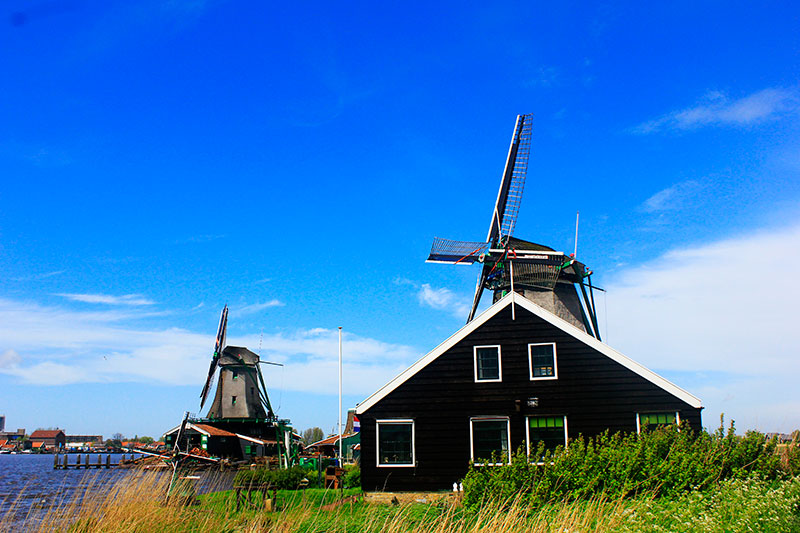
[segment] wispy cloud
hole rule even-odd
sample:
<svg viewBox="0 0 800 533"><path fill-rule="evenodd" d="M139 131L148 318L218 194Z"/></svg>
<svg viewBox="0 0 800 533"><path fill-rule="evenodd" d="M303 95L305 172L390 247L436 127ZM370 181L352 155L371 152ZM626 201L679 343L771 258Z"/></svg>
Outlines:
<svg viewBox="0 0 800 533"><path fill-rule="evenodd" d="M57 307L0 299L0 373L16 377L23 382L41 385L59 385L73 383L141 382L198 386L198 393L205 377L214 341L213 332L200 334L180 328L142 329L128 326L123 318L112 311L104 313L83 313ZM338 337L336 329L310 328L241 337L229 337L229 345L246 346L261 353L263 359L284 363L284 368L266 372L268 387L278 386L275 372L280 372L284 389L334 395L337 389ZM388 343L349 332L344 333L344 364L345 386L349 394L369 395L417 359L420 354L409 346Z"/></svg>
<svg viewBox="0 0 800 533"><path fill-rule="evenodd" d="M79 293L59 293L55 295L74 301L86 303L134 306L151 305L155 302L138 294L130 294L117 296L101 294Z"/></svg>
<svg viewBox="0 0 800 533"><path fill-rule="evenodd" d="M229 312L232 317L247 315L256 313L272 307L280 307L286 304L277 299L273 299L263 303L256 303L243 306L232 306Z"/></svg>
<svg viewBox="0 0 800 533"><path fill-rule="evenodd" d="M420 305L434 309L449 312L457 318L465 319L471 309L466 297L458 295L446 287L437 288L425 283L421 284L406 278L399 277L394 280L395 285L405 285L411 287L415 290L417 299Z"/></svg>
<svg viewBox="0 0 800 533"><path fill-rule="evenodd" d="M643 123L631 129L632 133L647 134L665 130L687 130L710 125L744 126L777 118L787 113L797 111L800 105L796 91L777 88L768 88L738 99L731 99L723 93L716 91L709 92L695 106L668 113L658 118Z"/></svg>
<svg viewBox="0 0 800 533"><path fill-rule="evenodd" d="M20 277L12 278L15 281L35 281L42 280L57 276L62 274L66 272L66 270L58 270L44 273L34 274L29 275Z"/></svg>
<svg viewBox="0 0 800 533"><path fill-rule="evenodd" d="M691 202L703 188L700 182L693 180L689 180L677 183L652 195L640 206L640 210L649 213L659 213L681 209Z"/></svg>
<svg viewBox="0 0 800 533"><path fill-rule="evenodd" d="M687 372L720 372L731 376L730 383L702 383L713 388L705 400L708 407L705 418L712 422L722 410L745 423L745 427L754 427L755 419L744 420L736 413L751 413L755 404L764 412L769 402L796 401L788 392L796 389L795 377L800 373L800 338L796 334L796 308L800 295L798 286L782 278L780 266L800 264L800 222L788 226L690 248L676 249L649 263L628 269L617 279L608 284L608 317L610 342L628 355L654 369ZM766 413L772 421L779 415L800 427L800 413L782 411ZM764 383L771 383L771 393L764 396Z"/></svg>

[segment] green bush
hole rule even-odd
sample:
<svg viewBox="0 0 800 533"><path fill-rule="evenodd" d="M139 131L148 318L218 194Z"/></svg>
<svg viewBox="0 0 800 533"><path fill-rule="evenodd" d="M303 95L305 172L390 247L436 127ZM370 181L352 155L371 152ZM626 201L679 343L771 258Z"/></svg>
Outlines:
<svg viewBox="0 0 800 533"><path fill-rule="evenodd" d="M530 455L540 460L532 461L521 448L512 456L511 464L493 467L476 467L472 464L463 482L465 504L473 506L489 498L511 499L521 493L535 505L562 499L587 499L600 494L611 498L645 493L657 496L675 497L689 490L704 491L727 479L743 479L754 475L764 479L775 479L789 475L775 451L777 443L756 432L748 432L743 436L736 436L732 424L726 433L722 426L712 434L705 431L694 433L687 427L668 426L640 434L604 433L592 439L578 438L570 441L568 447L545 452L542 445ZM791 457L789 465L796 464L797 460ZM491 462L504 462L499 456Z"/></svg>
<svg viewBox="0 0 800 533"><path fill-rule="evenodd" d="M299 488L302 479L307 478L309 472L300 466L295 466L289 469L270 470L266 468L259 468L252 470L240 470L236 475L234 479L234 484L239 485L257 485L266 484L278 489L293 490Z"/></svg>
<svg viewBox="0 0 800 533"><path fill-rule="evenodd" d="M346 467L345 472L342 479L343 487L346 488L360 488L361 484L360 477L360 469L359 465L354 465Z"/></svg>

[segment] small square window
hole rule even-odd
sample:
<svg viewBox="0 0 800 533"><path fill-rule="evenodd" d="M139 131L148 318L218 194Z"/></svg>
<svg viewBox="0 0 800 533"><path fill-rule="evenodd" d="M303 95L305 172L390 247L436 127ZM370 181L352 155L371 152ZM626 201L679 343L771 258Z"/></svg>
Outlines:
<svg viewBox="0 0 800 533"><path fill-rule="evenodd" d="M238 375L237 371L232 371L232 378L233 380L237 380L238 379Z"/></svg>
<svg viewBox="0 0 800 533"><path fill-rule="evenodd" d="M474 374L476 382L483 381L491 381L498 382L502 380L501 358L499 345L491 346L478 346L474 347Z"/></svg>
<svg viewBox="0 0 800 533"><path fill-rule="evenodd" d="M639 433L643 430L651 431L660 426L680 423L680 418L678 412L653 412L649 413L637 413L637 432Z"/></svg>
<svg viewBox="0 0 800 533"><path fill-rule="evenodd" d="M535 344L529 344L529 367L531 380L548 379L557 379L557 360L555 343L539 343Z"/></svg>
<svg viewBox="0 0 800 533"><path fill-rule="evenodd" d="M493 454L503 456L505 460L510 462L509 445L509 437L510 423L507 417L477 417L470 420L471 452L471 457L477 466L490 465L496 465L501 463L484 462L491 459ZM480 463L477 461L485 461Z"/></svg>
<svg viewBox="0 0 800 533"><path fill-rule="evenodd" d="M414 443L414 420L377 420L376 424L377 438L377 466L415 466Z"/></svg>
<svg viewBox="0 0 800 533"><path fill-rule="evenodd" d="M237 397L236 396L232 396L232 405L236 405L237 401Z"/></svg>

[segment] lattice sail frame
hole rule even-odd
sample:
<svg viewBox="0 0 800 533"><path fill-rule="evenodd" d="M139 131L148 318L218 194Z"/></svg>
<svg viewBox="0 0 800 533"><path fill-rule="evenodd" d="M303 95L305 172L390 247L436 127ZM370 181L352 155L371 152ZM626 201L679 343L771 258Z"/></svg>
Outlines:
<svg viewBox="0 0 800 533"><path fill-rule="evenodd" d="M500 229L501 238L512 236L515 226L522 199L530 154L532 135L532 115L521 115L522 127L516 132L511 144L518 144L513 166L510 183Z"/></svg>
<svg viewBox="0 0 800 533"><path fill-rule="evenodd" d="M489 243L472 241L459 241L435 237L432 245L430 254L427 260L429 262L439 262L453 264L472 264L480 259L480 255L488 251Z"/></svg>

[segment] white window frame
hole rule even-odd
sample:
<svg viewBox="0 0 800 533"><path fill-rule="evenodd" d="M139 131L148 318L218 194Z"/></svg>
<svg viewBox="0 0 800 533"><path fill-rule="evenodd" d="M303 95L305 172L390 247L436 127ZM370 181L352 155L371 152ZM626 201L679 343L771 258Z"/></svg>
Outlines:
<svg viewBox="0 0 800 533"><path fill-rule="evenodd" d="M557 348L555 342L548 342L544 343L528 343L529 377L531 381L548 380L558 380ZM532 346L544 346L550 344L553 348L553 358L554 376L534 377L533 373L533 369L531 349Z"/></svg>
<svg viewBox="0 0 800 533"><path fill-rule="evenodd" d="M380 468L401 468L416 467L415 439L415 423L414 419L377 419L376 424L376 466ZM380 459L380 440L379 436L381 424L387 425L392 424L411 424L411 463L395 464L381 464Z"/></svg>
<svg viewBox="0 0 800 533"><path fill-rule="evenodd" d="M637 434L641 434L641 429L640 414L658 414L662 413L666 414L673 413L672 411L637 411L635 414L636 430ZM680 426L680 415L679 411L674 411L675 417L675 424Z"/></svg>
<svg viewBox="0 0 800 533"><path fill-rule="evenodd" d="M511 436L510 417L506 416L477 416L473 417L470 417L470 456L474 466L501 466L504 464L511 464L511 457L512 451L510 446L511 442ZM476 458L474 456L474 436L473 425L475 421L482 422L490 422L505 421L507 425L507 444L508 450L506 463L475 463Z"/></svg>
<svg viewBox="0 0 800 533"><path fill-rule="evenodd" d="M474 381L477 383L498 382L502 382L502 362L501 345L480 345L473 347L474 373ZM497 348L498 368L498 379L479 379L478 374L478 367L477 350L480 348Z"/></svg>
<svg viewBox="0 0 800 533"><path fill-rule="evenodd" d="M549 417L556 417L560 415L529 415L524 418L525 425L526 445L526 454L530 459L531 449L530 429L529 420L530 418ZM568 423L566 415L562 415L563 416L564 426L564 447L566 448L568 445ZM537 460L536 464L545 464L542 462Z"/></svg>

